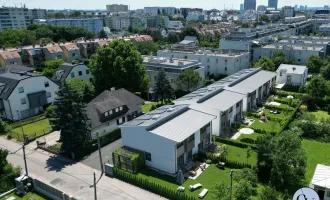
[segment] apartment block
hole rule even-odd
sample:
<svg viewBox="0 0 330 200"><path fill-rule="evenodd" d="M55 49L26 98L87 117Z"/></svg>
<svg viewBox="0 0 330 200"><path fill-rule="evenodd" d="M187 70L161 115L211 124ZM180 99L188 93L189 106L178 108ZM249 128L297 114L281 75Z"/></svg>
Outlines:
<svg viewBox="0 0 330 200"><path fill-rule="evenodd" d="M106 5L106 8L107 12L113 13L118 12L128 12L128 5L118 4L112 4L110 5Z"/></svg>
<svg viewBox="0 0 330 200"><path fill-rule="evenodd" d="M49 25L60 26L66 26L79 27L84 28L89 32L96 34L103 30L104 22L103 24L103 19L97 18L87 18L83 19L52 19L47 21L48 26Z"/></svg>
<svg viewBox="0 0 330 200"><path fill-rule="evenodd" d="M31 19L29 11L27 8L6 7L1 7L0 10L0 32L1 32L6 29L18 29L25 28L31 23Z"/></svg>
<svg viewBox="0 0 330 200"><path fill-rule="evenodd" d="M32 16L32 20L37 19L46 19L47 15L47 10L45 9L30 9L31 15Z"/></svg>
<svg viewBox="0 0 330 200"><path fill-rule="evenodd" d="M131 23L131 21L129 17L109 16L111 17L106 17L104 18L105 26L111 28L109 29L119 31L123 29L128 29Z"/></svg>

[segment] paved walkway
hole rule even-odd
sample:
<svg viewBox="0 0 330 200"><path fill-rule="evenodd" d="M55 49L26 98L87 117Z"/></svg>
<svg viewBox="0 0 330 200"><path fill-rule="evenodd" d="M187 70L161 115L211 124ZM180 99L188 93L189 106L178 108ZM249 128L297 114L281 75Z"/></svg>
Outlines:
<svg viewBox="0 0 330 200"><path fill-rule="evenodd" d="M236 140L242 135L242 133L238 131L238 132L235 133L231 138L231 139Z"/></svg>
<svg viewBox="0 0 330 200"><path fill-rule="evenodd" d="M50 158L48 153L33 150L31 147L27 147L26 150L28 170L30 176L36 178L45 183L51 185L69 195L71 195L77 199L89 200L94 199L94 191L92 186L93 182L93 173L95 170L97 178L101 176L101 172L85 165L80 163L74 163L61 158ZM164 198L121 181L117 179L102 176L97 184L97 196L99 200L125 200L123 199L136 200L140 199L147 200L153 200L164 199ZM0 148L8 149L10 153L7 158L10 163L21 166L24 172L24 163L22 153L21 145L8 140L0 136Z"/></svg>
<svg viewBox="0 0 330 200"><path fill-rule="evenodd" d="M48 146L49 145L55 145L60 138L60 131L55 131L51 133L50 133L45 136L39 138L34 141L31 142L26 146L33 149L36 149L37 147L37 141L44 142L46 142Z"/></svg>

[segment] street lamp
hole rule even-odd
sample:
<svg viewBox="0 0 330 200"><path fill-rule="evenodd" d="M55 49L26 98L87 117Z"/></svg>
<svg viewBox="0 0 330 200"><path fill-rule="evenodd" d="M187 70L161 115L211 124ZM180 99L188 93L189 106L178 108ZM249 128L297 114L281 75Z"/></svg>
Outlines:
<svg viewBox="0 0 330 200"><path fill-rule="evenodd" d="M229 186L226 188L230 190L230 200L232 200L232 195L233 181L234 170L232 170L230 171L230 175L231 181L230 186Z"/></svg>
<svg viewBox="0 0 330 200"><path fill-rule="evenodd" d="M22 150L23 148L23 157L25 166L25 170L26 176L28 176L28 172L26 158L25 151L26 139L26 135L25 135L21 120L21 118L18 110L16 110L17 114L20 124L23 136L23 145Z"/></svg>

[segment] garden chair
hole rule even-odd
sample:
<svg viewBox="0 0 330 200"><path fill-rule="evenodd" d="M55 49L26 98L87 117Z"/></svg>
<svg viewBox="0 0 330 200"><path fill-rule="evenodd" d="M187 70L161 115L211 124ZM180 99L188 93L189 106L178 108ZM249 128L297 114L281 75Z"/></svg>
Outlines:
<svg viewBox="0 0 330 200"><path fill-rule="evenodd" d="M190 185L189 187L190 191L194 191L202 187L203 186L199 183L198 183L194 185Z"/></svg>
<svg viewBox="0 0 330 200"><path fill-rule="evenodd" d="M202 191L198 196L200 199L204 198L208 192L208 189L203 189Z"/></svg>

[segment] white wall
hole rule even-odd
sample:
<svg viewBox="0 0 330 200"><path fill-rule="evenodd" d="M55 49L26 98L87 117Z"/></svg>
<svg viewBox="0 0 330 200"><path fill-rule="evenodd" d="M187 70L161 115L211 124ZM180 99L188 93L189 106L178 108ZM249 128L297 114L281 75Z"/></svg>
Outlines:
<svg viewBox="0 0 330 200"><path fill-rule="evenodd" d="M106 133L116 129L118 128L117 121L115 120L113 120L108 123L108 124L106 123L96 128L92 129L91 134L92 138L95 139L96 137L96 132L100 133L99 134L99 136L101 136Z"/></svg>
<svg viewBox="0 0 330 200"><path fill-rule="evenodd" d="M122 142L123 146L131 147L132 148L150 153L151 153L151 161L146 161L146 165L172 174L176 174L176 159L175 155L176 151L176 143L170 140L149 132L145 130L145 127L121 127Z"/></svg>
<svg viewBox="0 0 330 200"><path fill-rule="evenodd" d="M308 75L308 71L306 70L304 74L289 74L285 72L282 72L282 76L280 76L280 72L278 72L276 80L276 83L280 84L283 83L287 83L287 76L290 75L291 75L291 84L296 85L305 85Z"/></svg>
<svg viewBox="0 0 330 200"><path fill-rule="evenodd" d="M44 76L39 76L37 77L33 77L20 81L12 93L9 97L8 100L10 103L14 118L18 119L17 113L16 110L22 111L25 110L29 109L29 102L27 94L39 92L44 91L49 92L51 93L51 97L47 98L47 100L49 104L53 102L57 96L56 94L57 90L58 92L59 86ZM21 105L21 101L22 97L26 99L26 104ZM17 89L21 87L25 88L23 93L19 93L19 89ZM48 82L49 83L49 87L45 87L44 82ZM5 104L7 108L5 109L8 109L9 105L7 107L6 102Z"/></svg>
<svg viewBox="0 0 330 200"><path fill-rule="evenodd" d="M90 78L93 78L91 71L87 66L83 65L78 65L74 67L73 67L70 73L66 79L67 81L73 79L78 79L83 80L89 83L90 83ZM81 77L80 75L79 77L79 71L83 72L82 73ZM72 79L71 74L72 73L74 73L74 77ZM86 73L86 70L89 70L89 74Z"/></svg>

